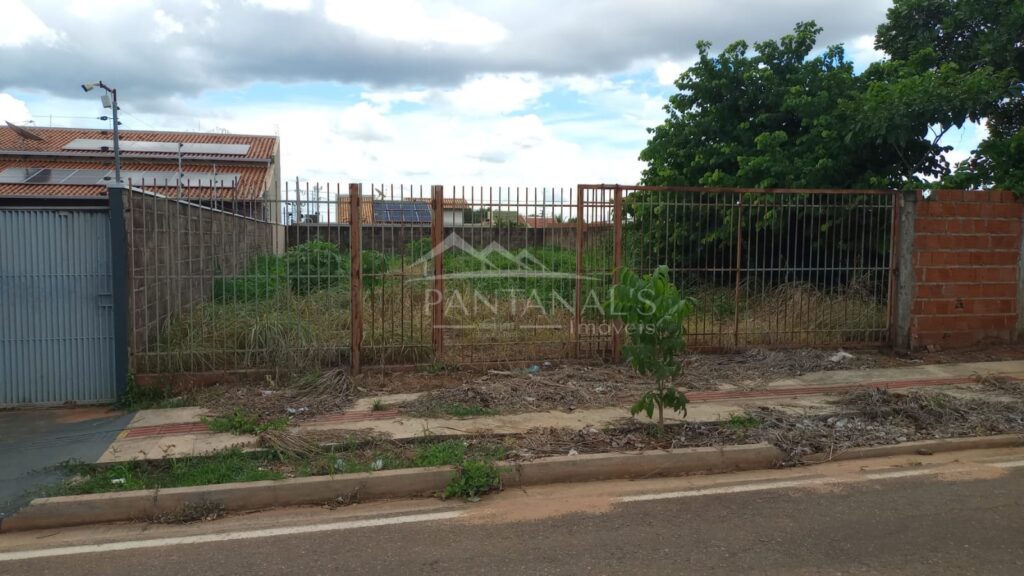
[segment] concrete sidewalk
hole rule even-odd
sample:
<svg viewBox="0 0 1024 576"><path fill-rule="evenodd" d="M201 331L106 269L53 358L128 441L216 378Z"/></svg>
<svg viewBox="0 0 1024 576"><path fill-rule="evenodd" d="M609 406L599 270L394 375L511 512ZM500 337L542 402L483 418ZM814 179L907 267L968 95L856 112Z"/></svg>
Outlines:
<svg viewBox="0 0 1024 576"><path fill-rule="evenodd" d="M828 410L828 395L863 388L903 389L908 388L940 388L949 393L969 393L977 375L1002 375L1024 379L1024 361L1005 361L860 370L818 372L773 382L760 390L729 389L690 392L689 421L713 421L723 419L752 407L763 406L803 413ZM628 416L626 407L616 407L459 418L420 418L399 414L397 410L372 411L371 406L378 399L390 406L415 398L417 393L387 396L362 398L347 412L326 415L302 422L295 428L303 430L366 430L390 435L395 438L410 438L430 434L450 435L488 433L503 434L520 433L535 427L599 427ZM235 446L246 448L255 446L255 437L210 432L200 420L207 413L201 407L139 411L99 459L99 463L205 454Z"/></svg>

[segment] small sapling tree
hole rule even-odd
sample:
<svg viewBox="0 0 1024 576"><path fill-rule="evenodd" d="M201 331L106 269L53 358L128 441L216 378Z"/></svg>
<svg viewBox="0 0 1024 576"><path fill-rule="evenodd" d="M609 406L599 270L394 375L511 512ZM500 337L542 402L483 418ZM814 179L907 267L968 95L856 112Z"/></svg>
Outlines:
<svg viewBox="0 0 1024 576"><path fill-rule="evenodd" d="M643 394L630 409L631 416L643 412L651 419L657 409L659 434L664 431L664 409L668 408L685 416L688 401L684 393L676 389L672 381L682 372L678 357L684 347L684 320L693 310L693 299L683 297L669 278L668 268L664 265L658 267L652 274L641 277L628 269L622 269L619 275L619 283L612 289L609 310L612 317L621 320L629 339L622 349L623 357L637 373L654 379L654 387Z"/></svg>

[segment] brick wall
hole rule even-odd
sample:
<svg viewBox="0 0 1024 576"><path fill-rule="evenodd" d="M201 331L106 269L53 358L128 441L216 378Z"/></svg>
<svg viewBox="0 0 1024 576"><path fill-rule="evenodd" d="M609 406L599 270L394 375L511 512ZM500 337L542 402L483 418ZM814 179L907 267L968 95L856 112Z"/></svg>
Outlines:
<svg viewBox="0 0 1024 576"><path fill-rule="evenodd" d="M168 319L174 315L210 298L213 290L213 279L217 276L241 273L247 261L254 255L273 252L280 226L204 206L139 192L129 192L125 197L130 283L129 299L132 322L130 339L137 370L147 371L146 353L155 351Z"/></svg>
<svg viewBox="0 0 1024 576"><path fill-rule="evenodd" d="M931 346L950 347L967 346L991 339L1013 340L1017 334L1020 303L1021 229L1024 205L1009 192L940 190L933 193L928 199L918 197L914 222L913 253L914 279L910 333L911 346L915 348Z"/></svg>

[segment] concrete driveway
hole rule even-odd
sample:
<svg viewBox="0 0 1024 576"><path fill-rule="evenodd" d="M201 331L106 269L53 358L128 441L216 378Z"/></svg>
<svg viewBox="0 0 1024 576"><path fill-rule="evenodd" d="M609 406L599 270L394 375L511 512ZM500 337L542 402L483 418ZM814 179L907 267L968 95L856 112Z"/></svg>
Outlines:
<svg viewBox="0 0 1024 576"><path fill-rule="evenodd" d="M29 501L43 487L60 479L60 472L51 467L71 458L94 463L132 418L132 414L115 411L105 407L73 408L0 411L0 518L7 516Z"/></svg>

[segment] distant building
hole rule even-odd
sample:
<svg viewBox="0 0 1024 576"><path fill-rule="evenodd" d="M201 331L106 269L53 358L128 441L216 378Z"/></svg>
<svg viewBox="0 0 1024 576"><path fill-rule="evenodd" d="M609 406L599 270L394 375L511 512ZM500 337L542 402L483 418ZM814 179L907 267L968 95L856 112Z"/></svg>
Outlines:
<svg viewBox="0 0 1024 576"><path fill-rule="evenodd" d="M571 228L577 225L573 222L564 222L560 221L556 218L539 216L525 216L525 225L530 228Z"/></svg>
<svg viewBox="0 0 1024 576"><path fill-rule="evenodd" d="M120 133L122 168L122 182L134 188L204 204L239 213L279 221L282 212L276 201L280 199L280 144L277 136L125 130ZM96 197L105 195L107 186L114 178L113 146L111 132L105 129L27 127L17 130L8 126L0 126L0 197Z"/></svg>
<svg viewBox="0 0 1024 576"><path fill-rule="evenodd" d="M444 226L463 226L465 222L465 212L471 208L470 204L463 198L443 198L444 210Z"/></svg>

